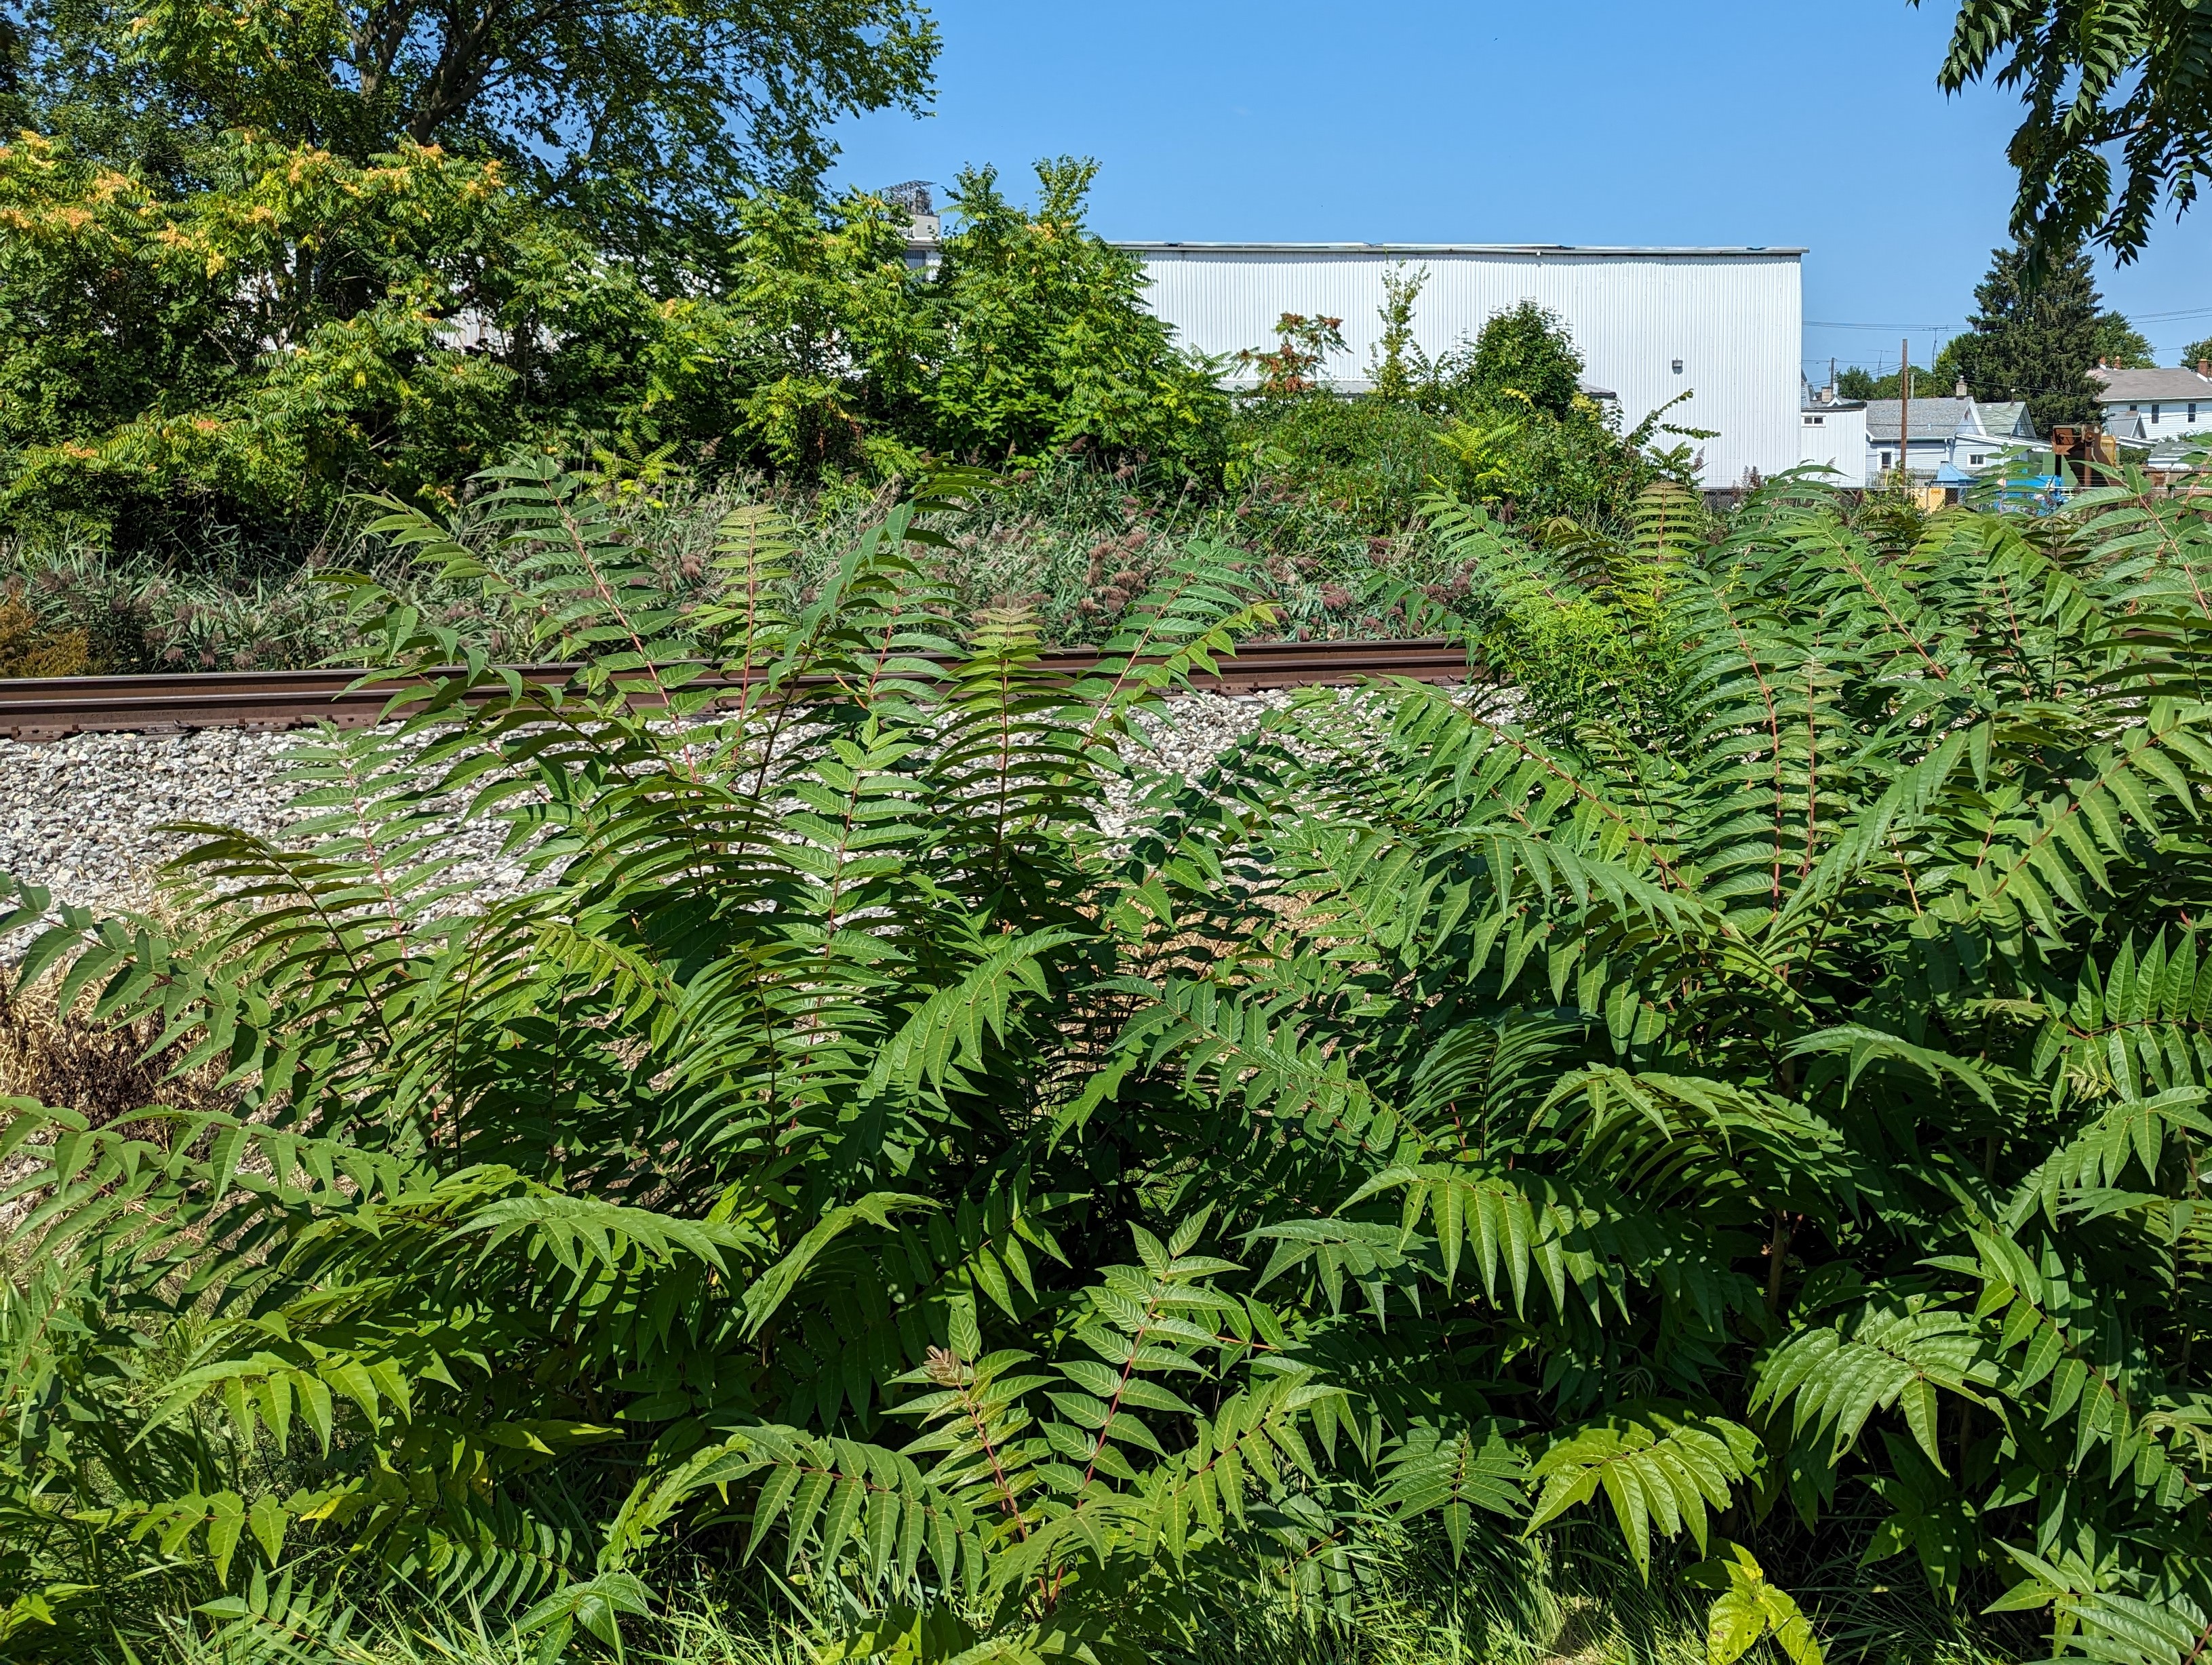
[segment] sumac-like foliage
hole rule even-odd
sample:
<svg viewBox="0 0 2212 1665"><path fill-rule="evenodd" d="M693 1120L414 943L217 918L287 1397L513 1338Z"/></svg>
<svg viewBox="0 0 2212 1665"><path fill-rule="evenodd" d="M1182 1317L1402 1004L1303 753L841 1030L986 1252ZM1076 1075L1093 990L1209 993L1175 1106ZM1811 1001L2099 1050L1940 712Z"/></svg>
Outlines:
<svg viewBox="0 0 2212 1665"><path fill-rule="evenodd" d="M383 528L447 573L532 599L544 658L582 666L556 689L467 660L393 730L322 737L295 754L308 820L284 844L207 827L177 877L205 900L177 927L67 912L24 962L229 1072L237 1106L111 1122L18 1103L4 1124L11 1274L0 1310L0 1562L23 1591L0 1630L41 1656L134 1601L200 1601L205 1623L303 1634L349 1589L466 1589L557 1650L644 1622L677 1556L851 1615L842 1657L1171 1657L1204 1603L1355 1600L1362 1521L1435 1522L1454 1552L1596 1511L1645 1575L1709 1588L1716 1658L1771 1638L1795 1661L1818 1659L1820 1610L1785 1593L1814 1543L1917 1560L1938 1600L2046 1615L2055 1646L2112 1661L2197 1656L2212 1614L2201 1366L2208 1244L2197 1201L2207 1117L2212 707L2202 697L2212 532L2188 506L2111 491L2047 526L1961 512L1893 549L1785 483L1714 548L1678 538L1666 500L1602 571L1536 570L1471 512L1450 532L1526 615L1550 589L1656 654L1634 705L1524 724L1485 698L1407 684L1304 697L1194 784L1149 766L1137 712L1263 618L1219 552L1194 546L1135 606L1097 676L1048 675L1019 613L987 614L956 640L933 571L927 493L861 539L803 611L776 612L779 528L756 512L730 520L716 605L663 608L592 481L536 464L500 471L470 510L507 534L492 560L411 510ZM506 819L538 889L478 908L449 882L450 794ZM451 665L458 644L400 608L384 615L393 667ZM703 676L750 673L735 703Z"/></svg>

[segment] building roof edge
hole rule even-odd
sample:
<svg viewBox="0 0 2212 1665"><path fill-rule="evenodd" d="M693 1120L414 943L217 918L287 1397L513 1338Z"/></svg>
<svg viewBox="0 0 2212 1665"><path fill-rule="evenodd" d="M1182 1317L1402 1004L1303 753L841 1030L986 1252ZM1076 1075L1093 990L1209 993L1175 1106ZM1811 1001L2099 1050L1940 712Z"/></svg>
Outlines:
<svg viewBox="0 0 2212 1665"><path fill-rule="evenodd" d="M1255 253L1382 255L1504 254L1529 256L1683 257L1797 257L1808 251L1803 245L1585 245L1475 243L1228 242L1113 240L1113 245L1129 251L1212 254Z"/></svg>

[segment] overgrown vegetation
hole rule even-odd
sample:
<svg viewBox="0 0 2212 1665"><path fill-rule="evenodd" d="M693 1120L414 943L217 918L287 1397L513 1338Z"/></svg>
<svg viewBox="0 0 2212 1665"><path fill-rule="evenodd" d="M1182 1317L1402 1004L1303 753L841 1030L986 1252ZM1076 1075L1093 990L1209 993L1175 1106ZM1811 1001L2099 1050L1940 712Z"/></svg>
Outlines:
<svg viewBox="0 0 2212 1665"><path fill-rule="evenodd" d="M1224 548L1189 540L1121 616L1109 665L1074 685L1040 675L1024 608L959 613L938 574L949 481L882 514L802 605L783 606L793 534L757 505L724 521L711 604L658 602L659 554L626 537L616 482L535 462L499 470L470 511L498 542L395 505L380 530L439 576L531 619L527 657L586 663L565 689L515 688L479 663L397 734L327 735L298 754L313 821L291 848L202 827L171 923L64 914L19 971L181 1044L235 1099L109 1121L18 1100L8 1111L0 1559L15 1595L0 1646L24 1656L405 1657L394 1637L482 1632L483 1657L701 1649L703 1624L866 1659L1483 1658L1710 1612L1709 1658L2062 1655L2178 1665L2212 1629L2202 1216L2209 707L2200 698L2212 529L2187 503L2109 489L2043 523L1949 512L1902 544L1796 487L1770 488L1710 545L1678 487L1652 487L1625 548L1538 560L1476 505L1430 508L1494 604L1493 640L1536 649L1559 608L1601 680L1632 667L1632 699L1533 682L1525 718L1425 686L1305 696L1196 784L1150 770L1134 717L1190 669L1271 620ZM507 819L542 888L482 911L450 894L423 802L453 789ZM453 663L457 636L370 586L392 668ZM689 679L741 664L763 672L741 709L708 710ZM1575 1626L1523 1612L1581 1554Z"/></svg>
<svg viewBox="0 0 2212 1665"><path fill-rule="evenodd" d="M600 445L629 456L673 459L710 478L755 468L807 481L839 473L912 475L927 455L1008 463L1075 448L1176 474L1217 470L1228 403L1139 302L1138 263L1084 230L1088 164L1043 164L1034 215L1009 205L988 170L964 175L953 203L959 218L933 273L908 269L903 215L865 195L825 208L789 197L750 198L721 268L664 277L597 251L510 184L501 166L409 148L357 165L320 151L237 136L185 188L80 159L56 141L27 135L0 149L0 535L33 543L193 551L228 533L264 554L323 538L346 494L368 488L420 502L451 502L469 475L512 453Z"/></svg>
<svg viewBox="0 0 2212 1665"><path fill-rule="evenodd" d="M962 173L930 258L908 240L927 191L825 199L813 187L834 114L919 99L936 44L927 19L902 0L810 0L740 27L741 6L665 19L625 4L419 18L402 7L235 14L181 1L137 21L75 0L34 7L0 45L11 137L0 147L0 574L10 606L3 671L252 669L350 655L360 646L317 578L370 560L356 507L364 493L450 512L484 467L517 457L592 455L709 518L737 497L774 503L828 548L862 504L945 464L982 465L1052 487L967 530L981 539L1028 520L1018 584L1056 633L1097 636L1164 553L1113 554L1091 513L1043 523L1030 499L1137 499L1118 519L1232 542L1273 568L1296 630L1390 629L1353 605L1369 566L1418 539L1416 504L1437 482L1516 514L1618 536L1636 488L1658 475L1686 478L1687 452L1647 453L1654 427L1626 434L1571 385L1580 364L1559 324L1524 306L1437 367L1407 354L1419 274L1399 274L1390 372L1371 397L1342 398L1321 384L1334 324L1247 359L1282 364L1257 398L1237 401L1144 305L1141 263L1085 227L1093 164L1065 157L1038 164L1035 203L1017 206L988 166ZM522 624L460 594L415 594L492 653ZM559 86L589 114L546 126ZM682 59L648 87L641 65L666 52Z"/></svg>
<svg viewBox="0 0 2212 1665"><path fill-rule="evenodd" d="M1420 501L1440 487L1557 535L1614 536L1626 531L1638 492L1657 479L1693 486L1698 472L1693 445L1709 433L1666 425L1664 409L1644 414L1630 432L1622 433L1620 412L1582 391L1583 359L1561 320L1527 300L1488 319L1476 336L1432 363L1412 344L1410 326L1425 272L1400 270L1389 282L1382 311L1384 354L1371 371L1372 392L1352 398L1330 394L1318 384L1343 344L1332 320L1285 316L1274 352L1246 355L1261 381L1240 413L1235 477L1271 467L1285 482L1363 520L1373 533L1399 532L1418 518Z"/></svg>
<svg viewBox="0 0 2212 1665"><path fill-rule="evenodd" d="M1606 411L1571 387L1580 362L1559 323L1528 308L1502 315L1441 368L1419 362L1409 396L1336 394L1311 382L1231 401L1210 391L1206 446L1228 457L1218 475L1072 441L1006 475L944 525L963 554L945 572L962 610L1012 602L1032 608L1048 642L1097 641L1188 539L1206 538L1232 549L1248 583L1278 605L1279 629L1299 636L1392 635L1410 628L1403 606L1368 596L1378 575L1410 585L1473 619L1484 606L1466 563L1432 537L1420 504L1443 483L1556 546L1609 546L1627 535L1635 492L1656 479L1691 477L1687 442L1657 447L1660 412L1624 436ZM166 542L132 552L85 536L23 536L0 548L0 670L15 675L263 669L362 659L369 641L335 598L330 581L362 566L483 652L501 657L528 632L512 596L497 600L410 572L360 536L358 508L343 507L278 549L214 522L170 530ZM923 466L892 440L871 439L849 470L769 474L599 450L597 467L620 481L629 534L659 550L653 582L671 603L696 605L712 594L714 526L737 504L775 506L795 528L788 600L812 593L859 524L896 495L900 469ZM1569 393L1556 409L1538 406L1510 378L1542 384L1538 373L1498 367L1499 335L1547 365L1568 365ZM1018 339L1049 309L1050 284L1028 280L1028 291L996 309ZM1048 383L997 374L992 397L1043 412L1055 397ZM802 392L786 390L793 433L814 432ZM1006 356L1016 371L1041 356L1018 341Z"/></svg>

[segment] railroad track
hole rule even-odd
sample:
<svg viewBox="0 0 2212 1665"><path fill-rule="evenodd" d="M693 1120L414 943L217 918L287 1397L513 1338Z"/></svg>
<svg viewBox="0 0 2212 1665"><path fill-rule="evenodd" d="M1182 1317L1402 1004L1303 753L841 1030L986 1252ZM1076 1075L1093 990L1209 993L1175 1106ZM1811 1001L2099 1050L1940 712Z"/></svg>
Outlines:
<svg viewBox="0 0 2212 1665"><path fill-rule="evenodd" d="M282 730L325 721L356 727L377 721L396 689L393 684L355 689L357 669L315 670L0 679L0 732L18 742L40 742L96 731L168 731L210 727ZM1341 686L1390 675L1450 684L1470 675L1465 649L1440 638L1395 641L1270 642L1247 644L1214 675L1193 678L1195 686L1212 691L1238 693L1305 686ZM1091 650L1055 650L1042 656L1046 665L1077 675L1096 668L1102 656ZM550 684L565 681L573 669L562 664L521 667L527 679Z"/></svg>

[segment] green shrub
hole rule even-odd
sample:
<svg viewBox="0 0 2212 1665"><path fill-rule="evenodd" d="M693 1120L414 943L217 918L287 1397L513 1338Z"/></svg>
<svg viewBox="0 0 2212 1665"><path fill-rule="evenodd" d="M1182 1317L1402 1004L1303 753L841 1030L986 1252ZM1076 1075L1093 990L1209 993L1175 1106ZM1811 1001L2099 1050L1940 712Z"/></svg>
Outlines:
<svg viewBox="0 0 2212 1665"><path fill-rule="evenodd" d="M963 173L952 199L957 226L944 241L941 263L928 287L923 312L930 334L919 422L909 418L911 441L943 457L967 458L993 465L1037 459L1066 446L1089 447L1115 463L1132 458L1200 477L1218 473L1229 405L1207 369L1188 360L1145 301L1142 262L1087 231L1081 211L1097 164L1064 157L1036 166L1040 197L1034 212L1018 211L1003 198L991 168Z"/></svg>
<svg viewBox="0 0 2212 1665"><path fill-rule="evenodd" d="M2211 709L2200 700L2212 527L2189 503L2112 490L2045 524L1958 512L1887 555L1814 495L1766 494L1718 546L1659 524L1571 579L1659 664L1660 732L1599 708L1526 726L1462 693L1410 686L1304 696L1197 784L1148 771L1131 718L1204 657L1268 621L1215 547L1188 544L1123 616L1115 663L1076 684L1042 675L1022 609L988 608L965 632L924 560L941 496L892 508L799 605L781 607L792 533L756 506L720 529L716 598L687 607L625 533L614 481L531 464L483 482L494 544L396 506L382 529L445 576L535 618L530 657L588 660L565 689L515 688L479 665L406 724L304 744L295 844L200 828L171 923L64 914L23 961L222 1072L237 1105L86 1120L21 1101L6 1110L9 1282L0 1287L3 1648L47 1658L177 1626L235 1650L321 1646L359 1603L468 1599L545 1656L644 1640L699 1569L854 1658L1194 1658L1231 1612L1261 1652L1277 1618L1355 1651L1388 1620L1393 1533L1493 1599L1561 1532L1601 1526L1661 1612L1709 1603L1719 1658L1767 1637L1801 1662L1853 1636L1895 1644L1900 1610L1954 1647L2178 1665L2211 1614L2203 1164ZM446 791L504 817L542 889L477 909L447 885ZM392 665L451 663L454 635L402 606L383 614ZM709 711L699 667L757 668L741 708Z"/></svg>
<svg viewBox="0 0 2212 1665"><path fill-rule="evenodd" d="M515 375L496 360L441 347L435 320L477 294L514 233L512 196L494 168L413 149L364 167L240 136L221 154L211 186L186 193L87 162L33 135L0 148L0 526L12 530L59 522L145 539L211 500L241 524L325 512L338 491L360 484L412 493L456 479L497 458L520 436Z"/></svg>
<svg viewBox="0 0 2212 1665"><path fill-rule="evenodd" d="M1464 391L1491 404L1516 403L1555 419L1565 419L1577 409L1584 362L1559 317L1526 300L1486 320L1474 342L1446 356L1437 367L1436 378L1449 396Z"/></svg>
<svg viewBox="0 0 2212 1665"><path fill-rule="evenodd" d="M1706 518L1689 492L1669 481L1647 487L1638 501L1633 534L1620 540L1593 536L1566 522L1547 547L1508 537L1479 506L1432 495L1423 506L1444 553L1469 575L1465 598L1428 584L1416 601L1401 582L1382 587L1405 597L1416 621L1426 614L1421 601L1458 602L1449 610L1475 627L1484 661L1524 701L1526 720L1555 738L1571 738L1597 720L1644 739L1695 744L1694 730L1682 722L1688 625L1679 610L1683 572L1703 544Z"/></svg>
<svg viewBox="0 0 2212 1665"><path fill-rule="evenodd" d="M1245 486L1271 478L1382 535L1401 532L1416 519L1423 500L1438 491L1489 506L1506 519L1539 529L1565 520L1596 536L1627 535L1638 493L1656 480L1694 485L1694 461L1682 444L1664 450L1653 444L1658 433L1697 434L1662 427L1656 412L1624 433L1617 416L1579 391L1583 360L1560 320L1528 302L1489 318L1477 336L1431 365L1410 347L1413 314L1425 272L1389 274L1375 392L1346 397L1317 384L1323 354L1296 331L1337 322L1285 315L1283 342L1273 354L1247 354L1270 378L1242 403L1231 441L1231 485Z"/></svg>
<svg viewBox="0 0 2212 1665"><path fill-rule="evenodd" d="M826 206L767 194L744 203L733 248L712 263L664 274L600 253L512 185L500 166L410 146L362 164L240 133L208 152L184 182L99 166L36 134L0 147L0 534L139 552L240 537L262 554L316 541L349 493L365 489L448 505L484 465L516 453L592 449L671 458L710 477L754 467L806 480L838 469L879 479L918 469L926 456L1007 463L1075 449L1183 476L1218 476L1228 403L1142 304L1138 263L1086 232L1080 215L1092 167L1066 160L1039 167L1042 200L1033 215L1008 204L988 171L963 176L943 262L933 275L908 269L904 217L866 195Z"/></svg>
<svg viewBox="0 0 2212 1665"><path fill-rule="evenodd" d="M1259 465L1248 464L1237 476L1241 483L1273 478L1350 520L1366 534L1386 535L1403 530L1415 518L1421 500L1435 490L1437 475L1450 472L1453 460L1438 441L1436 421L1413 405L1389 398L1320 393L1301 397L1248 401L1237 424L1237 441Z"/></svg>

